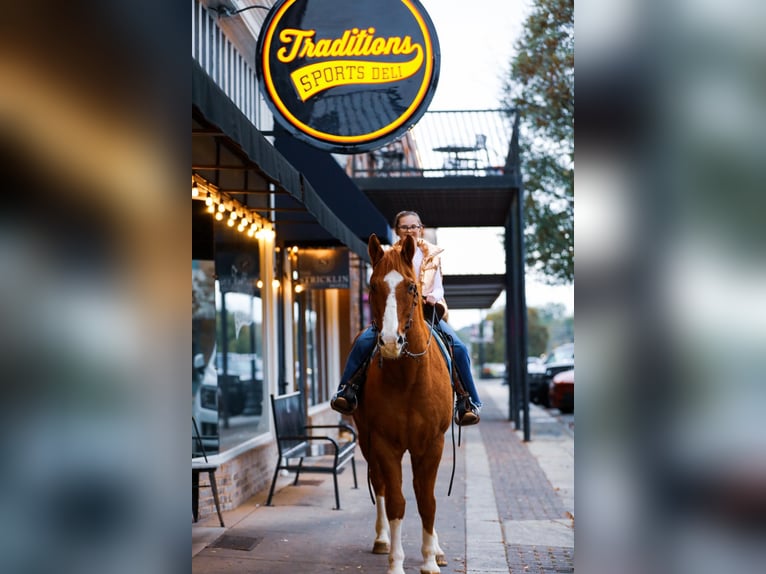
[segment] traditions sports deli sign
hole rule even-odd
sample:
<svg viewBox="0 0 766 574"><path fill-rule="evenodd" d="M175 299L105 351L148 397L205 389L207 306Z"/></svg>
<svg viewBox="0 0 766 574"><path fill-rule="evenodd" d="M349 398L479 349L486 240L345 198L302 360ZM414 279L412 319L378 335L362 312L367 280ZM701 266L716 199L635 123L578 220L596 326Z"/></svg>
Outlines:
<svg viewBox="0 0 766 574"><path fill-rule="evenodd" d="M435 91L439 68L439 47L432 21L417 0L280 0L269 12L259 37L257 57L259 78L262 90L277 120L294 136L316 147L338 153L356 153L376 149L399 137L423 115Z"/></svg>

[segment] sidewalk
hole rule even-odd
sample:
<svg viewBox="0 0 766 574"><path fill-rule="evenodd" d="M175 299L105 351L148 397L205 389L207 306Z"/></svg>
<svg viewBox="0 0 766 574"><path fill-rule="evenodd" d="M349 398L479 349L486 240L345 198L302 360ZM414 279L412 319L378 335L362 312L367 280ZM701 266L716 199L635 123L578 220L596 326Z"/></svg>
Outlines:
<svg viewBox="0 0 766 574"><path fill-rule="evenodd" d="M455 476L451 495L447 497L453 458L452 431L448 431L436 489L437 503L436 528L449 565L441 568L442 574L527 573L556 574L574 572L574 443L573 432L538 406L531 406L532 442L524 443L521 431L515 431L508 419L508 389L497 380L478 381L484 405L481 424L463 429L461 447L455 446ZM265 507L266 491L236 509L223 513L227 528L218 528L215 514L192 526L192 569L195 574L256 573L283 574L332 572L383 573L387 567L387 556L372 554L375 514L366 483L366 464L360 452L356 458L360 489L353 489L353 478L349 467L340 476L341 511L335 511L331 476L307 475L294 487L290 475L280 478L272 507ZM412 490L409 457L405 455L403 483L407 506L403 528L406 572L419 572L421 528Z"/></svg>

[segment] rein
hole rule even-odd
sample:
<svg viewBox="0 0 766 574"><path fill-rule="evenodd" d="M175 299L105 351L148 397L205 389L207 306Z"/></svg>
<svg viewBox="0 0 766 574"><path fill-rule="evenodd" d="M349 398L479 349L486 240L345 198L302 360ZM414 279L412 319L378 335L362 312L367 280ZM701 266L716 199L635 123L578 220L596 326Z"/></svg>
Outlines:
<svg viewBox="0 0 766 574"><path fill-rule="evenodd" d="M405 342L402 351L405 355L411 358L418 358L426 354L430 345L431 341L433 337L435 325L436 311L432 315L431 321L429 327L429 336L427 342L423 351L419 353L413 353L408 350L408 343L405 339Z"/></svg>
<svg viewBox="0 0 766 574"><path fill-rule="evenodd" d="M423 351L418 353L413 353L408 350L408 342L405 336L405 341L402 350L403 354L411 358L418 358L424 356L428 350L433 337L436 312L434 311L431 318L429 336L427 342ZM413 298L413 302L408 319L405 325L405 334L412 324L412 318L416 307L419 301L417 287L415 283L411 283L408 288L408 292L412 294Z"/></svg>

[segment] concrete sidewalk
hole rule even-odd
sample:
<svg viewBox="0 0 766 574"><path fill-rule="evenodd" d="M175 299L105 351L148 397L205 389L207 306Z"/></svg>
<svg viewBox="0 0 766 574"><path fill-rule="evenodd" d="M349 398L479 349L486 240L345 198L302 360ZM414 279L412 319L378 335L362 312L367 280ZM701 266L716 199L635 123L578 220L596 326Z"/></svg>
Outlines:
<svg viewBox="0 0 766 574"><path fill-rule="evenodd" d="M455 476L451 495L447 497L453 460L452 431L448 432L436 489L437 503L436 529L450 564L441 569L442 574L517 573L534 572L556 574L574 571L573 553L574 531L574 433L544 410L531 406L532 441L524 444L521 431L514 431L507 415L507 388L498 380L481 380L478 388L485 404L480 425L463 429L460 448L455 444ZM388 557L370 553L374 537L375 510L365 481L367 466L359 452L356 465L361 488L353 490L353 477L349 467L340 476L341 511L335 511L331 476L307 475L294 487L291 476L281 477L272 507L264 507L266 491L223 516L228 528L218 528L215 514L192 526L192 571L199 574L250 573L283 574L333 572L385 573ZM407 502L403 531L406 572L419 572L421 527L412 489L409 456L404 459L404 490Z"/></svg>

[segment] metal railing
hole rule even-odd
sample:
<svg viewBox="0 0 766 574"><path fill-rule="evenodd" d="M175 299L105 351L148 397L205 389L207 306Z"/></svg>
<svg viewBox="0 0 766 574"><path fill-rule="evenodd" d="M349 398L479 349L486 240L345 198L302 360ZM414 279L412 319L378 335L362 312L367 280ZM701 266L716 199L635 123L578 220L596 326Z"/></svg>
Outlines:
<svg viewBox="0 0 766 574"><path fill-rule="evenodd" d="M375 151L348 156L346 168L350 176L355 178L374 177L404 177L411 176L434 177L461 176L480 177L505 174L513 164L512 145L516 120L516 111L509 109L471 110L429 111L401 138Z"/></svg>

